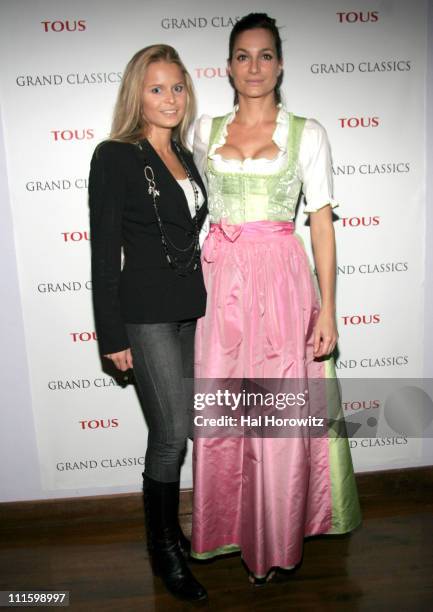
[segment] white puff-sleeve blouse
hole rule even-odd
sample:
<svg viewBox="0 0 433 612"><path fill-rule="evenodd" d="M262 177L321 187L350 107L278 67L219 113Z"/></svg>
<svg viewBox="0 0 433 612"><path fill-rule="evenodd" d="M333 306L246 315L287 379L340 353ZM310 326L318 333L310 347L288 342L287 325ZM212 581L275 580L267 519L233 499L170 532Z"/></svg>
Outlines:
<svg viewBox="0 0 433 612"><path fill-rule="evenodd" d="M209 149L209 142L212 124L212 117L205 115L201 116L196 122L193 147L195 163L205 179L208 158L218 172L239 173L255 173L263 175L277 173L287 162L287 148L289 125L289 114L280 104L272 139L278 148L278 155L272 159L265 158L227 159L214 152L225 144L228 126L233 120L238 109L237 105L230 114L226 116L223 128L220 132L220 136ZM300 142L297 166L297 174L302 184L302 190L306 200L305 213L315 212L328 204L333 208L339 205L333 197L332 163L329 143L326 131L320 123L313 119L306 119ZM208 204L211 206L211 197Z"/></svg>

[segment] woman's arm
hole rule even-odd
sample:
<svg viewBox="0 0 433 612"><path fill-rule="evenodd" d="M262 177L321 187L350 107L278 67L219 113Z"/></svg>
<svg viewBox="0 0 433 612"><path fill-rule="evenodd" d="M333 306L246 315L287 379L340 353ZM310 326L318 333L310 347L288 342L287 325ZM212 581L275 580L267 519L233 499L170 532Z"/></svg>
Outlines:
<svg viewBox="0 0 433 612"><path fill-rule="evenodd" d="M320 123L309 118L305 124L299 152L300 172L307 204L304 211L310 215L310 227L313 252L318 278L321 296L321 308L314 332L314 357L321 357L329 354L334 350L338 337L335 316L335 295L336 253L334 229L332 219L332 208L338 205L333 198L331 153L326 132Z"/></svg>
<svg viewBox="0 0 433 612"><path fill-rule="evenodd" d="M314 258L319 284L321 296L321 308L314 332L314 357L320 357L332 353L338 340L338 336L335 317L335 296L336 262L335 236L332 218L332 211L330 206L325 206L314 212L310 213L310 222L311 238Z"/></svg>
<svg viewBox="0 0 433 612"><path fill-rule="evenodd" d="M97 147L92 159L89 180L89 196L92 263L92 289L96 329L101 353L112 360L119 369L125 370L132 366L129 348L129 342L120 309L119 288L121 268L122 218L126 187L119 156L123 144L108 142Z"/></svg>

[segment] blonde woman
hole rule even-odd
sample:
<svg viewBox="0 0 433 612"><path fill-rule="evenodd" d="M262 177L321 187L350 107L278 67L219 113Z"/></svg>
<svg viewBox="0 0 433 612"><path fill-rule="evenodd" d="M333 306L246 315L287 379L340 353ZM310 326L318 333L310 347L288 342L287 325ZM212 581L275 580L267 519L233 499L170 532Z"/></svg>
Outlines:
<svg viewBox="0 0 433 612"><path fill-rule="evenodd" d="M189 430L192 405L192 387L185 379L193 378L193 351L196 320L205 313L206 296L200 263L199 232L207 213L206 191L186 144L186 134L194 115L195 105L192 81L176 51L168 45L154 45L138 51L127 65L120 88L109 139L98 146L92 158L89 185L90 216L92 237L92 275L95 320L100 350L121 372L133 368L149 432L143 479L149 545L155 574L160 575L167 589L178 598L188 600L204 599L208 594L191 573L185 559L189 554L189 542L182 533L178 522L179 476ZM125 261L121 267L121 250Z"/></svg>

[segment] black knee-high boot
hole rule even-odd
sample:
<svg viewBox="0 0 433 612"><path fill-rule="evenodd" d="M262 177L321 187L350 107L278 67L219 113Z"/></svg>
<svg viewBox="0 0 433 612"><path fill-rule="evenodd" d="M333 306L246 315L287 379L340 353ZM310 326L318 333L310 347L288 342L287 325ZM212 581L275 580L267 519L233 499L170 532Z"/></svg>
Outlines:
<svg viewBox="0 0 433 612"><path fill-rule="evenodd" d="M169 484L174 486L176 492L176 496L174 500L175 504L174 512L175 516L176 527L178 534L178 542L182 553L186 559L190 559L191 543L184 534L180 525L179 520L179 495L180 482L179 482Z"/></svg>
<svg viewBox="0 0 433 612"><path fill-rule="evenodd" d="M187 560L190 559L191 546L191 542L185 535L180 525L178 516L179 510L179 494L180 482L171 483L169 484L175 485L176 491L176 498L175 502L176 512L175 512L179 546L182 553ZM145 472L142 473L143 479L143 493L147 485L146 481ZM150 546L150 537L148 537L148 542Z"/></svg>
<svg viewBox="0 0 433 612"><path fill-rule="evenodd" d="M173 483L162 483L143 475L143 485L149 548L154 574L160 576L169 592L180 599L193 601L207 598L207 593L203 586L195 579L189 568L179 545L178 507L179 501L179 482Z"/></svg>

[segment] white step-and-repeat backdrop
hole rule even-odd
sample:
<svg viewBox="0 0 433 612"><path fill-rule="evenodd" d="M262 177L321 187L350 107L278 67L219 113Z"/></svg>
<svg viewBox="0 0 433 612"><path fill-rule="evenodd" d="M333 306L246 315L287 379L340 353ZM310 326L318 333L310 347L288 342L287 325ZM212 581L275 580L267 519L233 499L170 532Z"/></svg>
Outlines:
<svg viewBox="0 0 433 612"><path fill-rule="evenodd" d="M97 143L107 137L116 94L124 67L135 51L149 44L162 42L175 45L194 79L201 114L223 114L231 108L232 94L225 70L230 28L245 12L265 10L278 21L284 43L284 97L287 108L301 115L317 118L326 127L332 146L337 210L339 359L337 363L339 377L370 378L422 377L425 192L425 137L426 2L399 0L354 1L314 0L223 1L216 3L208 1L92 0L3 0L1 8L1 99L5 134L8 171L33 406L43 487L48 491L123 485L139 486L146 445L146 428L133 387L122 388L101 368L92 318L87 180L91 155ZM398 435L394 437L353 439L351 445L357 472L379 465L382 469L417 464L421 443ZM344 398L347 415L367 407L374 411L381 403L366 395ZM296 223L308 246L309 232L301 210ZM191 484L190 459L183 470L183 485Z"/></svg>

